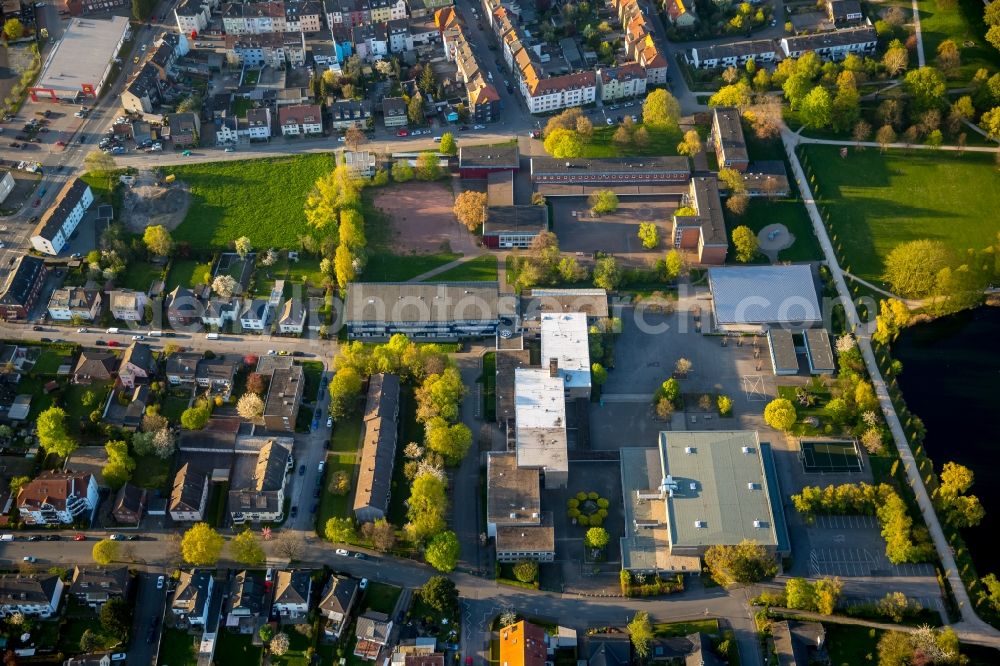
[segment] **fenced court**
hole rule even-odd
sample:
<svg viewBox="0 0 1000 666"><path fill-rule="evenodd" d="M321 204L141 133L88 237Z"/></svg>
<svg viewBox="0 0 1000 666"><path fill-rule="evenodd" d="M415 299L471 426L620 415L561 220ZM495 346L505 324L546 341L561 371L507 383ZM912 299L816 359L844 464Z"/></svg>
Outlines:
<svg viewBox="0 0 1000 666"><path fill-rule="evenodd" d="M805 473L839 473L860 472L863 468L863 459L855 441L847 440L831 441L809 440L801 440L799 456Z"/></svg>

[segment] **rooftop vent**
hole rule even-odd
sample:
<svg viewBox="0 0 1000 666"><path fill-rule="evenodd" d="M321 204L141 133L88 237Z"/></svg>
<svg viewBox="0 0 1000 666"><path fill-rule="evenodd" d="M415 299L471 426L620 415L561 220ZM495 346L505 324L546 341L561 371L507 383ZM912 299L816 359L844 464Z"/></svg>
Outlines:
<svg viewBox="0 0 1000 666"><path fill-rule="evenodd" d="M688 454L692 454L696 453L696 449L693 447L687 446L689 447L685 447L685 453Z"/></svg>
<svg viewBox="0 0 1000 666"><path fill-rule="evenodd" d="M689 485L690 490L695 491L693 490L697 490L697 483L695 482L691 482Z"/></svg>
<svg viewBox="0 0 1000 666"><path fill-rule="evenodd" d="M741 451L745 454L750 454L752 450L751 447L747 446L743 446Z"/></svg>
<svg viewBox="0 0 1000 666"><path fill-rule="evenodd" d="M756 528L760 528L764 527L764 525L763 521L759 520L754 520L752 525Z"/></svg>
<svg viewBox="0 0 1000 666"><path fill-rule="evenodd" d="M751 491L759 489L759 484L758 484L754 482L748 482L747 486L750 491Z"/></svg>
<svg viewBox="0 0 1000 666"><path fill-rule="evenodd" d="M695 528L707 528L707 521L697 520L694 523Z"/></svg>

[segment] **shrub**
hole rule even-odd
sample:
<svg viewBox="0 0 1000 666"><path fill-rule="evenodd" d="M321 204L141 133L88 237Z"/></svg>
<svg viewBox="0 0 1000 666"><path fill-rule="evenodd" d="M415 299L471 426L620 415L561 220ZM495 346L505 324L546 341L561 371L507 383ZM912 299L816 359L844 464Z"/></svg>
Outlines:
<svg viewBox="0 0 1000 666"><path fill-rule="evenodd" d="M581 491L576 494L576 499L581 502L586 500L588 496L586 492Z"/></svg>
<svg viewBox="0 0 1000 666"><path fill-rule="evenodd" d="M350 490L351 480L346 471L338 470L331 477L329 484L329 489L332 494L340 496L346 495Z"/></svg>
<svg viewBox="0 0 1000 666"><path fill-rule="evenodd" d="M603 498L599 498L597 501L598 507L601 509L607 509L609 505L609 501L607 499Z"/></svg>
<svg viewBox="0 0 1000 666"><path fill-rule="evenodd" d="M570 498L567 502L567 506L569 509L573 509L578 507L579 505L579 501L575 498Z"/></svg>
<svg viewBox="0 0 1000 666"><path fill-rule="evenodd" d="M517 580L524 583L532 583L537 579L538 573L538 566L537 562L531 561L522 561L513 566L513 571L514 575Z"/></svg>
<svg viewBox="0 0 1000 666"><path fill-rule="evenodd" d="M600 496L597 492L593 491L587 493L587 498L590 500L598 500Z"/></svg>

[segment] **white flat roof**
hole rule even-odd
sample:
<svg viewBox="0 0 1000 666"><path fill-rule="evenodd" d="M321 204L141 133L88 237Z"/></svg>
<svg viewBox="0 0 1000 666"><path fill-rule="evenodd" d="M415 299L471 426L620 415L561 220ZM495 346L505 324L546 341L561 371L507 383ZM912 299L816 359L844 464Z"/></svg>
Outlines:
<svg viewBox="0 0 1000 666"><path fill-rule="evenodd" d="M113 16L108 19L82 18L71 19L61 39L54 47L34 88L47 88L59 92L81 92L83 84L94 85L96 94L109 65L116 56L121 41L129 27L128 17Z"/></svg>
<svg viewBox="0 0 1000 666"><path fill-rule="evenodd" d="M811 269L808 265L788 265L784 266L754 266L709 268L708 273L714 308L717 324L780 324L784 323L807 324L820 321L822 317Z"/></svg>
<svg viewBox="0 0 1000 666"><path fill-rule="evenodd" d="M590 388L591 380L587 316L583 313L553 313L542 315L540 321L541 343L541 365L547 370L550 360L554 358L558 360L558 373L565 381L566 388Z"/></svg>
<svg viewBox="0 0 1000 666"><path fill-rule="evenodd" d="M519 467L539 468L554 471L568 471L568 464L564 383L561 377L551 377L547 369L528 369L520 368L515 370L515 402L517 463Z"/></svg>

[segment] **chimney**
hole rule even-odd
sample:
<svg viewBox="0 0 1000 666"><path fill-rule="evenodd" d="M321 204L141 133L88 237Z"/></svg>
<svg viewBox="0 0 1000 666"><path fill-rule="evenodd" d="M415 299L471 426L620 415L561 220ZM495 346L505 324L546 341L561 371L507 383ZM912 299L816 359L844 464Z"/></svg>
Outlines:
<svg viewBox="0 0 1000 666"><path fill-rule="evenodd" d="M550 377L558 377L558 358L553 357L549 359L549 369Z"/></svg>

